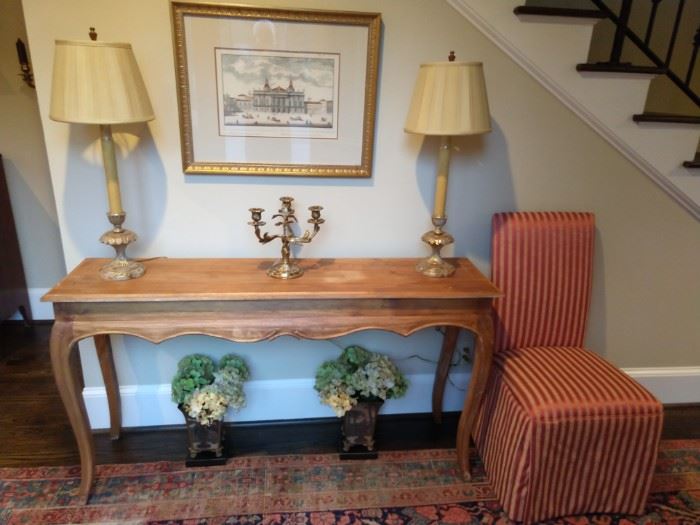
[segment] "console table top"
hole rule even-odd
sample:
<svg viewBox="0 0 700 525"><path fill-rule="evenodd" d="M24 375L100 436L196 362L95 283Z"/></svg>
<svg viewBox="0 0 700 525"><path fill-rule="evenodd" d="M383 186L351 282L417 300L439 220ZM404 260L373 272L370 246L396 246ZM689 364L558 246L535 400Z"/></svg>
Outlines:
<svg viewBox="0 0 700 525"><path fill-rule="evenodd" d="M401 258L350 258L302 259L299 264L306 270L302 277L291 280L279 280L268 277L265 272L274 262L269 259L207 259L161 258L145 261L146 273L142 278L128 281L105 281L99 275L99 268L109 260L89 258L83 261L43 297L43 301L60 302L215 301L289 299L452 299L493 298L502 294L467 258L450 259L457 267L456 272L449 278L429 278L414 270L417 259Z"/></svg>

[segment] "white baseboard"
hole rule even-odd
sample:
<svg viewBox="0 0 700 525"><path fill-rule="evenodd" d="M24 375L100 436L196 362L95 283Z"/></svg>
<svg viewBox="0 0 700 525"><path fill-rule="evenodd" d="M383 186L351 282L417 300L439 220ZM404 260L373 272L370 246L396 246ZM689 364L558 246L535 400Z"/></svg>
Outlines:
<svg viewBox="0 0 700 525"><path fill-rule="evenodd" d="M30 306L32 313L33 320L54 320L53 303L41 302L41 297L49 291L49 288L29 288L28 291ZM21 316L19 315L19 311L16 311L10 319L13 320L21 320Z"/></svg>
<svg viewBox="0 0 700 525"><path fill-rule="evenodd" d="M310 378L250 381L245 386L248 405L237 414L228 413L226 421L262 421L333 417L334 413L330 408L320 403L313 387L314 380ZM128 385L120 387L124 427L137 427L182 424L182 416L170 398L170 384L154 385ZM623 370L653 393L663 404L688 403L700 403L700 367L664 367L660 368L629 368ZM387 401L382 410L384 414L431 412L433 374L414 374L408 376L410 387L405 398ZM109 420L105 388L101 387L84 388L83 394L92 429L108 428ZM463 407L464 392L447 382L443 407L445 411L458 411ZM452 382L462 388L469 382L469 373L451 375Z"/></svg>
<svg viewBox="0 0 700 525"><path fill-rule="evenodd" d="M236 414L229 412L226 421L260 421L334 417L333 410L321 404L313 385L315 380L311 378L250 381L245 386L247 406ZM184 418L170 399L170 384L154 385L129 385L120 387L122 406L123 427L135 427L182 424ZM407 376L410 386L405 397L387 401L382 409L383 414L430 412L434 374L414 374ZM109 428L109 417L105 387L88 387L82 391L92 429ZM465 393L448 382L445 393L443 406L445 411L456 411L462 409ZM471 376L467 373L451 374L451 381L461 388L465 388Z"/></svg>
<svg viewBox="0 0 700 525"><path fill-rule="evenodd" d="M700 367L650 367L648 368L626 368L622 370L640 383L658 398L663 404L700 403Z"/></svg>

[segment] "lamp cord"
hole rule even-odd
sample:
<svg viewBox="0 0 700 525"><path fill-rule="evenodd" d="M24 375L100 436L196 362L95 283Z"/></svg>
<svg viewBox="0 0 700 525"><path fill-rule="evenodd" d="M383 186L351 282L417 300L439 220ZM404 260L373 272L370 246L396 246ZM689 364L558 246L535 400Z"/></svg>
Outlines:
<svg viewBox="0 0 700 525"><path fill-rule="evenodd" d="M437 364L437 361L425 357L418 354L414 354L402 358L394 359L397 361L404 361L412 359L418 359L418 360L434 364ZM466 388L462 388L456 385L452 378L448 372L447 380L452 387L461 392L466 392ZM335 339L328 339L327 341L339 348L340 350L344 350L344 347ZM450 363L449 367L453 368L459 365L461 361L461 357L457 358L457 359ZM439 328L438 331L442 331Z"/></svg>

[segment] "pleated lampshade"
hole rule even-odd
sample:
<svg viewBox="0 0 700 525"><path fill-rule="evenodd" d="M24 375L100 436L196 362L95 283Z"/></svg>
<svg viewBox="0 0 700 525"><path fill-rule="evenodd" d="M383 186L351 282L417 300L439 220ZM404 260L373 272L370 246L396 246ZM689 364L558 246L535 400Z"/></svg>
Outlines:
<svg viewBox="0 0 700 525"><path fill-rule="evenodd" d="M476 62L436 62L421 65L414 89L410 107L404 128L405 132L427 135L436 135L445 136L479 134L491 131L490 116L482 63Z"/></svg>
<svg viewBox="0 0 700 525"><path fill-rule="evenodd" d="M154 119L153 110L141 75L130 44L92 41L74 41L56 40L52 90L50 109L50 118L57 121L73 123L108 124L142 122Z"/></svg>

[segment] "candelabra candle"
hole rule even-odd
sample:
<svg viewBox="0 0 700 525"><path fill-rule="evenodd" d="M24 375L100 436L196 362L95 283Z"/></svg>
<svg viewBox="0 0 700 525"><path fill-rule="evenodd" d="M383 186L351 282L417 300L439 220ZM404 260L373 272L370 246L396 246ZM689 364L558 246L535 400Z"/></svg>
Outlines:
<svg viewBox="0 0 700 525"><path fill-rule="evenodd" d="M306 221L314 226L312 231L305 230L301 236L295 236L291 225L298 222L292 205L294 198L285 196L280 198L282 204L278 212L271 217L277 220L274 225L283 229L281 234L271 235L267 232L262 233L260 228L266 224L262 219L262 215L265 210L261 208L249 208L252 220L248 224L254 227L255 234L260 243L265 244L279 238L282 244L281 251L281 257L266 273L271 277L281 279L293 279L303 275L303 270L296 262L292 260L290 246L296 244L305 244L311 242L320 229L320 225L326 221L321 217L322 206L310 206L311 218Z"/></svg>

